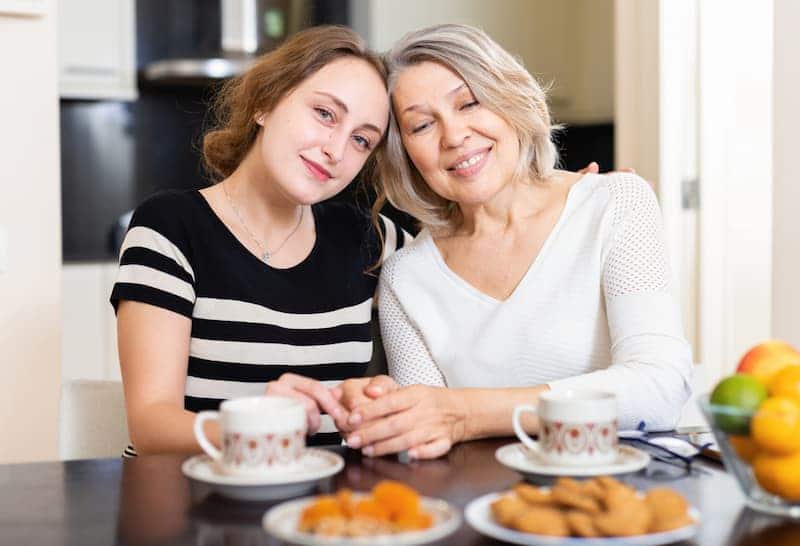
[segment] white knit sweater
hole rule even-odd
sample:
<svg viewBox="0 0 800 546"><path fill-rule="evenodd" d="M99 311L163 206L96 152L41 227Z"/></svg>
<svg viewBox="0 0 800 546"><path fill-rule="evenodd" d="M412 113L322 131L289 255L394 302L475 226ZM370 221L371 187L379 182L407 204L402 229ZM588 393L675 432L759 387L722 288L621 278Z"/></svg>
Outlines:
<svg viewBox="0 0 800 546"><path fill-rule="evenodd" d="M548 384L552 389L587 388L615 392L619 402L619 428L633 428L642 420L650 431L673 428L689 395L693 368L690 348L684 337L676 295L672 292L659 208L649 184L634 174L616 173L607 175L586 175L571 188L561 216L539 254L510 297L502 302L482 293L449 269L428 232L423 231L412 244L395 253L383 266L379 288L381 329L391 375L401 384L419 383L455 387L518 387Z"/></svg>

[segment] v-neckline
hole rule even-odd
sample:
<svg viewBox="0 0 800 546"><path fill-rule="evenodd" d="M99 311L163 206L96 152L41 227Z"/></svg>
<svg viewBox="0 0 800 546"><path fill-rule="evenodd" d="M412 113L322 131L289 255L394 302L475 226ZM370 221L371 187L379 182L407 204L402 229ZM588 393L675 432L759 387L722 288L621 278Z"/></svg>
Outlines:
<svg viewBox="0 0 800 546"><path fill-rule="evenodd" d="M568 189L564 204L557 220L541 247L512 291L505 299L498 299L482 291L455 272L448 265L430 233L426 231L425 243L434 260L446 276L450 278L458 285L462 287L465 291L483 301L495 305L501 305L513 299L539 267L551 245L567 218L575 198L574 194L578 192L578 187L583 185L586 180L590 178L592 174L585 174L580 178Z"/></svg>

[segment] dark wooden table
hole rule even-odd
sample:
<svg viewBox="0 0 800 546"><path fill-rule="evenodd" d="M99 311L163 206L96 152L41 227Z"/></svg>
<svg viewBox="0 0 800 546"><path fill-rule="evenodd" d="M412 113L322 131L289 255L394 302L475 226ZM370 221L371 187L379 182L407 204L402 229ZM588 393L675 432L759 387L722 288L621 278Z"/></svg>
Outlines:
<svg viewBox="0 0 800 546"><path fill-rule="evenodd" d="M0 466L0 545L137 545L252 546L278 543L261 530L260 519L271 503L239 503L212 495L201 498L182 474L179 466L185 457L171 456L151 456L125 461L118 459L9 465ZM800 546L800 524L759 514L745 507L743 497L732 478L719 466L712 463L695 465L700 469L689 474L680 468L655 462L646 469L624 479L637 487L646 489L657 484L666 484L679 490L699 508L703 516L701 531L694 544L713 546ZM405 481L426 495L443 498L463 509L471 500L486 493L506 488L518 480L518 476L495 461L494 451L511 439L470 442L457 447L444 459L404 464L393 458L365 459L358 452L341 450L346 459L346 468L323 488L349 487L356 490L367 490L383 477ZM483 545L495 542L478 534L464 522L458 531L442 543L450 545Z"/></svg>

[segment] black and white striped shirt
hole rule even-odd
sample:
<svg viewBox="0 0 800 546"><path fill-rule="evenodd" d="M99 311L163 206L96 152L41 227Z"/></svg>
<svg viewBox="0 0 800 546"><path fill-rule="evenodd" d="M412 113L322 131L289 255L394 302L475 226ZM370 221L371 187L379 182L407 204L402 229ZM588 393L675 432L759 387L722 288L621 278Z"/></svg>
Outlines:
<svg viewBox="0 0 800 546"><path fill-rule="evenodd" d="M275 269L259 260L236 239L197 190L161 192L147 200L136 210L121 249L119 274L110 299L116 310L120 300L132 300L154 305L188 317L192 320L189 358L183 406L192 412L217 408L225 399L264 393L266 383L289 371L334 384L342 380L363 375L372 356L371 313L378 272L365 272L379 259L380 241L366 214L345 203L327 202L311 206L316 228L316 242L307 259L289 269ZM386 242L381 261L411 237L392 221L382 217ZM338 441L338 435L324 428L314 439L314 443Z"/></svg>

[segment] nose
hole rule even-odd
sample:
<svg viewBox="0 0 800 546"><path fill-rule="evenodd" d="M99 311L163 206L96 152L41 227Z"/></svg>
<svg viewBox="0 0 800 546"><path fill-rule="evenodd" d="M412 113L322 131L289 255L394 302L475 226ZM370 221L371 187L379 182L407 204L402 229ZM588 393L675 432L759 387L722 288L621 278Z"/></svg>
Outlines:
<svg viewBox="0 0 800 546"><path fill-rule="evenodd" d="M343 158L349 138L349 134L344 131L334 130L329 133L327 142L322 147L322 151L330 162L334 164L340 162Z"/></svg>
<svg viewBox="0 0 800 546"><path fill-rule="evenodd" d="M452 117L448 119L442 119L440 122L442 129L442 133L441 144L443 148L456 148L462 145L469 137L471 133L469 127L465 121L456 117Z"/></svg>

